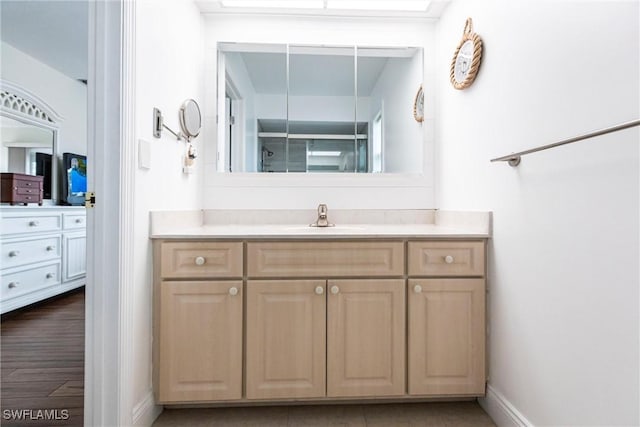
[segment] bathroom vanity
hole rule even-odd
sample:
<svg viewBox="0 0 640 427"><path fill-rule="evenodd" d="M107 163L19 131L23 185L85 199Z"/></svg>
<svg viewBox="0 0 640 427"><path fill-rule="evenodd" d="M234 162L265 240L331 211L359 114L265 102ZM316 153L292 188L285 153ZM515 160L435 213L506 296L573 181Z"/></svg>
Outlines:
<svg viewBox="0 0 640 427"><path fill-rule="evenodd" d="M414 399L482 396L485 391L485 334L486 250L489 214L480 214L479 225L454 226L443 214L425 210L417 223L387 216L379 223L345 223L322 229L308 227L302 222L254 225L211 223L204 212L201 224L177 227L168 212L152 219L154 252L154 385L157 404L243 402L337 401L363 399ZM440 214L443 223L436 222Z"/></svg>

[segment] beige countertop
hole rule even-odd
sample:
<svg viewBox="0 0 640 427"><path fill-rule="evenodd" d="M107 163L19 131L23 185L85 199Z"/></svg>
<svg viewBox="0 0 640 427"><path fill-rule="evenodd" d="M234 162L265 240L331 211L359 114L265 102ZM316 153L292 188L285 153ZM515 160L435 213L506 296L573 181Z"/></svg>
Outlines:
<svg viewBox="0 0 640 427"><path fill-rule="evenodd" d="M313 212L304 211L297 215L290 212L280 215L275 211L261 212L205 211L152 212L150 238L157 239L319 239L414 238L490 238L491 214L487 212L451 212L427 210L421 211L407 211L363 212L352 213L341 211L329 212L329 219L337 224L333 227L311 227L302 219L313 218Z"/></svg>

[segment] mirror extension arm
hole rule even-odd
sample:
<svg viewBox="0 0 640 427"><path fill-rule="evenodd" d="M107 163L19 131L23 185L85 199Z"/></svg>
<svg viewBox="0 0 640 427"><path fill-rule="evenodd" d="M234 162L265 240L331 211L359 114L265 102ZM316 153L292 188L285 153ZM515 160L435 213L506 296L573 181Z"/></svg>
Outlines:
<svg viewBox="0 0 640 427"><path fill-rule="evenodd" d="M164 124L163 119L162 113L158 108L154 108L153 113L153 136L160 139L163 128L167 130L177 138L177 140L181 140L185 137L181 132L177 133Z"/></svg>

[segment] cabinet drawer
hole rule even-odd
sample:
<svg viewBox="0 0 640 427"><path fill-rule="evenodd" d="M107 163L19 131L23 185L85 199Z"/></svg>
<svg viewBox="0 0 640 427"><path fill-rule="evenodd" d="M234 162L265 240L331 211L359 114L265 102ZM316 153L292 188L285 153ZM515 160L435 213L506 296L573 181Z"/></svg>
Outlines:
<svg viewBox="0 0 640 427"><path fill-rule="evenodd" d="M408 256L409 276L484 276L485 266L484 241L466 241L462 242L448 241L426 241L422 242L408 242Z"/></svg>
<svg viewBox="0 0 640 427"><path fill-rule="evenodd" d="M44 215L42 216L27 216L5 217L2 220L2 234L6 235L26 233L44 232L57 231L61 229L61 215Z"/></svg>
<svg viewBox="0 0 640 427"><path fill-rule="evenodd" d="M74 229L85 229L86 225L86 214L63 214L63 227L65 230Z"/></svg>
<svg viewBox="0 0 640 427"><path fill-rule="evenodd" d="M398 240L388 242L250 242L247 247L248 267L248 277L348 277L365 276L369 277L384 276L402 276L404 272L404 244Z"/></svg>
<svg viewBox="0 0 640 427"><path fill-rule="evenodd" d="M11 298L39 290L46 287L60 283L60 262L54 264L8 274L2 274L0 296L4 299Z"/></svg>
<svg viewBox="0 0 640 427"><path fill-rule="evenodd" d="M23 188L18 187L16 188L15 189L15 194L20 195L33 195L37 197L39 197L40 193L44 190L42 190L38 188L31 187Z"/></svg>
<svg viewBox="0 0 640 427"><path fill-rule="evenodd" d="M60 236L52 236L45 238L35 238L27 240L8 242L3 242L1 252L2 268L10 268L32 263L53 260L60 258L61 252L60 248L61 246Z"/></svg>
<svg viewBox="0 0 640 427"><path fill-rule="evenodd" d="M243 273L242 242L162 242L161 247L161 262L160 273L163 278L203 278L242 277Z"/></svg>

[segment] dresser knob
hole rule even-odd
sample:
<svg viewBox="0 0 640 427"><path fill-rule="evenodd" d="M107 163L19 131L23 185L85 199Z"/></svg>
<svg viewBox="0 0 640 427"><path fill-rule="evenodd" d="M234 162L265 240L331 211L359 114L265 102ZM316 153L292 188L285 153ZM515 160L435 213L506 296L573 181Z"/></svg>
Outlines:
<svg viewBox="0 0 640 427"><path fill-rule="evenodd" d="M448 255L444 257L444 259L445 263L450 264L452 264L454 261L454 257L450 255Z"/></svg>
<svg viewBox="0 0 640 427"><path fill-rule="evenodd" d="M18 287L19 283L20 282L11 282L8 284L8 288L11 289Z"/></svg>
<svg viewBox="0 0 640 427"><path fill-rule="evenodd" d="M82 223L82 219L81 218L77 218L75 221L75 223Z"/></svg>
<svg viewBox="0 0 640 427"><path fill-rule="evenodd" d="M206 261L204 257L200 256L199 256L195 258L195 264L199 266L200 266L204 265Z"/></svg>
<svg viewBox="0 0 640 427"><path fill-rule="evenodd" d="M29 224L29 226L34 227L38 226L39 224L39 222L37 221L30 221Z"/></svg>
<svg viewBox="0 0 640 427"><path fill-rule="evenodd" d="M321 286L317 286L315 289L315 293L318 295L323 295L324 293L324 288Z"/></svg>
<svg viewBox="0 0 640 427"><path fill-rule="evenodd" d="M9 257L16 257L18 256L20 252L16 250L12 251L11 250L8 254Z"/></svg>
<svg viewBox="0 0 640 427"><path fill-rule="evenodd" d="M238 288L236 287L231 287L229 290L229 295L234 296L236 296L238 293Z"/></svg>
<svg viewBox="0 0 640 427"><path fill-rule="evenodd" d="M46 249L46 251L50 252L54 250L55 250L55 246L47 246Z"/></svg>
<svg viewBox="0 0 640 427"><path fill-rule="evenodd" d="M55 277L56 276L52 273L47 273L46 275L46 279L51 279Z"/></svg>
<svg viewBox="0 0 640 427"><path fill-rule="evenodd" d="M421 293L422 291L422 286L420 285L415 285L413 290L414 290L415 293Z"/></svg>
<svg viewBox="0 0 640 427"><path fill-rule="evenodd" d="M335 295L339 293L340 291L339 287L334 285L333 287L332 285L330 292L331 290L331 293Z"/></svg>

